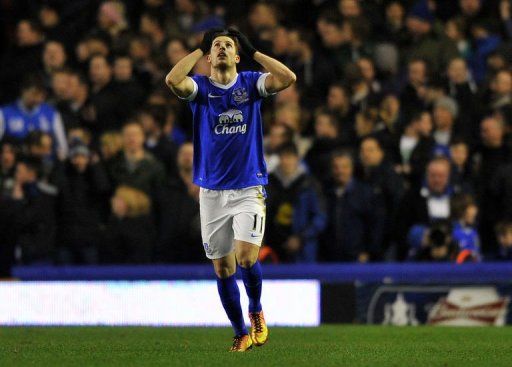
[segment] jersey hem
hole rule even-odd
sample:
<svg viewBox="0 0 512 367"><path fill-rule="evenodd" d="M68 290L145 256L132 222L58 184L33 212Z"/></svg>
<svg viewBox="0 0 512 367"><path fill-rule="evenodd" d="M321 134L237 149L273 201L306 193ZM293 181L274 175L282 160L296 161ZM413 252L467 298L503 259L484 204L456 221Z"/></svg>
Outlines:
<svg viewBox="0 0 512 367"><path fill-rule="evenodd" d="M194 184L204 189L213 190L237 190L244 189L257 186L264 186L268 184L268 180L263 181L265 182L258 182L246 184L239 186L212 186L196 183L198 182L194 181Z"/></svg>

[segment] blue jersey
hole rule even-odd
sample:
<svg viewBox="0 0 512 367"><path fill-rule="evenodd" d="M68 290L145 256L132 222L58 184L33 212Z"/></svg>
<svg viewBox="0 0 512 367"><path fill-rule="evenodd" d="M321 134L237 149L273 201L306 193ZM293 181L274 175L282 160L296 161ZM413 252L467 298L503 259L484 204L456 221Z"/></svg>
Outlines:
<svg viewBox="0 0 512 367"><path fill-rule="evenodd" d="M61 117L57 110L44 102L29 112L19 100L17 102L0 107L0 140L4 137L9 137L21 140L25 139L31 131L39 131L50 134L54 140L54 144L58 153L63 157L67 156L68 149L64 127Z"/></svg>
<svg viewBox="0 0 512 367"><path fill-rule="evenodd" d="M239 189L254 186L267 184L267 173L263 150L263 132L260 108L262 98L269 95L264 86L265 78L269 75L258 72L240 72L229 85L222 85L205 76L193 75L194 91L187 99L193 112L194 170L194 183L204 188L216 190Z"/></svg>

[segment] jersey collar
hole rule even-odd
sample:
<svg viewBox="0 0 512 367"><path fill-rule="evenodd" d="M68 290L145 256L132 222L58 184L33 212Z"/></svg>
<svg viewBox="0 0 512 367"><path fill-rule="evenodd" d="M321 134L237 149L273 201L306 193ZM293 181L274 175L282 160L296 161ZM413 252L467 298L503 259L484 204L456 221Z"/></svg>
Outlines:
<svg viewBox="0 0 512 367"><path fill-rule="evenodd" d="M237 73L234 79L229 83L225 85L216 82L209 77L208 78L211 84L217 87L222 89L226 89L226 90L230 88L237 82L238 76L239 74Z"/></svg>

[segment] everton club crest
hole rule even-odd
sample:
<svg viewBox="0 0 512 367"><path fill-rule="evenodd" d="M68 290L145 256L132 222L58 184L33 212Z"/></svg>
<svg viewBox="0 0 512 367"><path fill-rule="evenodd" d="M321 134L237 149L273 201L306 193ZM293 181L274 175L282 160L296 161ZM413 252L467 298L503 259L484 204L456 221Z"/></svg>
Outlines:
<svg viewBox="0 0 512 367"><path fill-rule="evenodd" d="M247 91L244 89L246 88L238 88L234 90L232 94L234 101L238 104L244 103L245 102L249 100L249 97Z"/></svg>

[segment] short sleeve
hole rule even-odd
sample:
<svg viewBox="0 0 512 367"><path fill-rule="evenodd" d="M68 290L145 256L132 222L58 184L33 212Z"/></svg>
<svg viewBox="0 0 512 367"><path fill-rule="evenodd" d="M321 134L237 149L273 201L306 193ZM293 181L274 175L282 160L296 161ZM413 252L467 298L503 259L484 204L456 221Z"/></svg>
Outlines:
<svg viewBox="0 0 512 367"><path fill-rule="evenodd" d="M277 93L270 93L266 90L265 85L266 78L271 74L269 73L262 73L257 80L256 85L256 87L260 96L264 98L273 95Z"/></svg>
<svg viewBox="0 0 512 367"><path fill-rule="evenodd" d="M188 102L193 101L196 97L198 93L199 88L196 80L197 76L192 76L191 79L193 83L193 89L192 93L188 96L186 97L182 97L178 96L179 99L184 100Z"/></svg>

